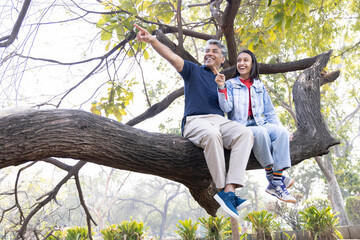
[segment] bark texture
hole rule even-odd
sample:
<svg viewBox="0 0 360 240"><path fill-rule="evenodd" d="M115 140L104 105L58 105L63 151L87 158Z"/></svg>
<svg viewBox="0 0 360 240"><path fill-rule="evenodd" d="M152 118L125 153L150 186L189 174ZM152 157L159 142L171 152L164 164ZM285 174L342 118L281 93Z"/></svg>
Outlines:
<svg viewBox="0 0 360 240"><path fill-rule="evenodd" d="M216 190L206 165L202 150L183 137L167 134L152 133L131 127L110 119L79 110L58 110L25 111L0 117L0 169L9 166L22 164L31 161L38 161L52 157L78 159L119 169L160 176L183 184L188 187L195 200L211 215L215 215L219 206L213 198ZM298 128L291 143L291 156L293 165L311 157L325 155L330 147L339 143L329 134L320 112L320 89L321 71L325 66L331 53L331 51L317 57L315 63L300 75L293 88L298 123ZM248 170L261 168L256 159L251 155L247 168ZM227 160L230 153L226 151Z"/></svg>
<svg viewBox="0 0 360 240"><path fill-rule="evenodd" d="M335 176L335 172L332 163L331 155L327 155L323 157L324 159L320 157L315 157L315 159L318 165L324 174L325 177L327 181L328 189L329 187L329 192L328 196L330 200L332 208L334 212L338 212L339 224L341 226L346 226L351 225L351 223L347 216L345 208L345 203L341 193L341 190L337 180Z"/></svg>

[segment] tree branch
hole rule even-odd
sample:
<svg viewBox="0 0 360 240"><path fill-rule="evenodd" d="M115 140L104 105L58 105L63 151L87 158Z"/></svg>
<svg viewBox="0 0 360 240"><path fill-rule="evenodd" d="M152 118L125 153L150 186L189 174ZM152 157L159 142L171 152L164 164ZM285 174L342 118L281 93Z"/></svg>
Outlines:
<svg viewBox="0 0 360 240"><path fill-rule="evenodd" d="M227 1L227 5L222 16L222 23L221 28L226 40L229 55L228 58L230 65L235 65L237 61L237 46L235 38L234 29L234 21L240 5L241 4L241 0L230 0L232 1Z"/></svg>
<svg viewBox="0 0 360 240"><path fill-rule="evenodd" d="M183 87L179 89L178 89L171 93L160 102L157 103L150 107L143 113L127 122L126 125L133 126L145 120L155 116L163 111L168 108L169 105L179 97L183 95L184 93L184 87Z"/></svg>
<svg viewBox="0 0 360 240"><path fill-rule="evenodd" d="M0 153L0 168L12 165L18 165L30 161L37 161L51 157L68 158L77 159L119 169L155 175L181 183L188 187L193 197L210 215L215 215L218 205L212 197L217 191L208 170L202 149L197 147L188 140L182 137L168 134L151 133L125 125L113 120L83 111L75 110L64 110L56 109L14 114L0 118ZM291 157L293 165L313 156L319 156L328 152L328 147L338 143L331 138L325 137L329 135L326 128L304 125L309 127L308 131L304 130L295 132L294 139L291 143ZM261 168L257 160L251 155L247 169L257 169ZM307 119L313 119L307 114L314 115L314 111L300 113ZM308 100L304 100L304 105L312 107L314 103L309 104ZM231 152L225 150L227 163ZM23 141L19 142L18 136L22 136ZM294 104L297 108L297 98ZM50 195L46 200L50 202Z"/></svg>
<svg viewBox="0 0 360 240"><path fill-rule="evenodd" d="M340 75L340 70L336 70L338 71L334 71L329 73L322 74L320 80L320 86L324 85L325 84L330 83L336 80Z"/></svg>
<svg viewBox="0 0 360 240"><path fill-rule="evenodd" d="M322 70L326 65L329 60L332 51L328 51L328 52L321 54L316 60L312 66L301 73L293 86L293 98L294 98L296 114L298 122L297 126L297 130L294 134L294 140L299 135L307 136L303 139L301 139L300 145L304 146L308 145L309 148L315 148L324 150L325 151L318 156L329 153L328 148L340 143L329 134L327 126L321 114L320 97L320 82ZM291 143L291 147L297 148L299 146L294 146L293 140ZM302 154L304 158L306 154L304 151ZM310 156L305 157L309 158Z"/></svg>
<svg viewBox="0 0 360 240"><path fill-rule="evenodd" d="M81 184L79 179L78 172L74 174L75 178L76 186L78 191L80 202L86 214L86 217L88 229L88 236L90 240L93 240L92 235L91 221L93 222L95 226L97 226L96 222L93 219L86 205L83 195L81 187Z"/></svg>
<svg viewBox="0 0 360 240"><path fill-rule="evenodd" d="M192 4L188 5L189 8L193 7L197 7L210 5L212 1L211 0L205 3L197 4Z"/></svg>
<svg viewBox="0 0 360 240"><path fill-rule="evenodd" d="M22 210L21 205L19 202L18 195L18 184L20 177L21 172L35 164L37 162L33 162L20 169L19 170L16 178L14 191L15 197L15 204L18 210L19 210L20 216L19 224L23 223L22 222L25 218ZM24 235L23 234L22 232L20 236Z"/></svg>
<svg viewBox="0 0 360 240"><path fill-rule="evenodd" d="M28 214L19 230L17 235L15 239L23 238L24 239L23 235L25 232L28 224L34 215L44 206L52 200L55 199L58 192L62 186L64 184L75 174L80 170L82 166L86 164L86 162L84 161L80 161L75 165L74 165L68 173L57 185L51 192L47 194L49 196L42 201L37 203L35 208Z"/></svg>
<svg viewBox="0 0 360 240"><path fill-rule="evenodd" d="M10 35L5 37L0 38L0 47L5 47L5 48L9 46L13 43L17 36L19 32L20 28L30 6L31 0L25 0L21 10L18 17L17 21L16 21L12 31ZM6 42L3 42L4 41Z"/></svg>

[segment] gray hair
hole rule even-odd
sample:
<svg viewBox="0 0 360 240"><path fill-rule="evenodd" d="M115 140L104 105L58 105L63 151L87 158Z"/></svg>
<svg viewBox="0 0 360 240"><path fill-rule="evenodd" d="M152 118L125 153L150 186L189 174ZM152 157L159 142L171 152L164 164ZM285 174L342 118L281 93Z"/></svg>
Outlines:
<svg viewBox="0 0 360 240"><path fill-rule="evenodd" d="M224 44L221 43L221 41L215 39L212 39L208 40L206 45L208 45L213 44L218 46L221 50L222 55L226 58L227 58L228 51L227 50Z"/></svg>

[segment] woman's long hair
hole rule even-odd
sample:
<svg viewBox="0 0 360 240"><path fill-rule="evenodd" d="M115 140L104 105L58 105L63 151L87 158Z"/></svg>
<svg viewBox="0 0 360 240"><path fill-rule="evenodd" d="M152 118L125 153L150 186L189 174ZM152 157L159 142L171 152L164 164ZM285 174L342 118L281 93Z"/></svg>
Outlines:
<svg viewBox="0 0 360 240"><path fill-rule="evenodd" d="M253 79L260 79L259 74L259 68L257 60L254 54L249 50L243 50L239 52L238 56L242 53L246 53L250 55L252 59L252 68L250 72L250 78ZM240 76L240 74L237 69L237 66L236 69L234 76L233 74L233 77Z"/></svg>

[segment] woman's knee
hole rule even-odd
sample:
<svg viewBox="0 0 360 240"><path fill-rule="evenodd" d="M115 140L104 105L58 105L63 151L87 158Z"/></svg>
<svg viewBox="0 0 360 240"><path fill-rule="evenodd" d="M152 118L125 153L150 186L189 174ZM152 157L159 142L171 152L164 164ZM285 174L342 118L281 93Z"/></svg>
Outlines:
<svg viewBox="0 0 360 240"><path fill-rule="evenodd" d="M269 126L267 126L268 133L270 137L272 140L279 139L279 138L284 139L284 138L288 139L290 134L289 133L287 129L283 126L275 125L270 125L269 123Z"/></svg>
<svg viewBox="0 0 360 240"><path fill-rule="evenodd" d="M257 137L269 137L269 133L267 129L263 127L257 127L256 131L254 132L254 136Z"/></svg>
<svg viewBox="0 0 360 240"><path fill-rule="evenodd" d="M279 128L277 133L278 137L280 137L284 138L289 139L290 132L289 134L288 130L284 127L280 127L282 128Z"/></svg>

